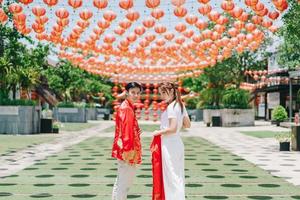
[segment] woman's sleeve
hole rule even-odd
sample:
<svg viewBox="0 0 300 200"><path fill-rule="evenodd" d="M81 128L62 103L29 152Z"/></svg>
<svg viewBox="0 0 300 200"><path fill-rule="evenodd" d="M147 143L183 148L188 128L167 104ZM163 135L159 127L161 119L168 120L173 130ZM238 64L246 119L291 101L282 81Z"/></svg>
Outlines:
<svg viewBox="0 0 300 200"><path fill-rule="evenodd" d="M168 119L173 118L177 118L176 112L175 108L176 110L177 105L173 106L175 105L170 105L167 107L167 111Z"/></svg>

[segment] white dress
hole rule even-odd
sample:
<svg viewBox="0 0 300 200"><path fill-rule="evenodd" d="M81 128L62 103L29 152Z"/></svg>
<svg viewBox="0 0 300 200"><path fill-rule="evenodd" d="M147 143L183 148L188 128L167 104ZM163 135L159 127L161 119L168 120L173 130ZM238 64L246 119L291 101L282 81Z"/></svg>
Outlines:
<svg viewBox="0 0 300 200"><path fill-rule="evenodd" d="M180 131L182 127L183 121L184 116L188 116L185 107L183 112L181 112L181 108L179 103L175 103L175 101L169 104L167 109L161 115L161 129L165 129L169 127L169 118L176 118L177 124L177 133L170 135L164 135L162 138L162 159L163 177L165 197L166 200L185 200L185 186L184 163L184 145L180 136Z"/></svg>

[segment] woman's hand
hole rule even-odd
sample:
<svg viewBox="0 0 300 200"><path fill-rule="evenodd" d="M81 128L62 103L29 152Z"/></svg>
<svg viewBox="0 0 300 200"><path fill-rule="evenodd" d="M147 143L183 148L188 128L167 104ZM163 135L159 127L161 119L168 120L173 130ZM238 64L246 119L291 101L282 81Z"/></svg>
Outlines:
<svg viewBox="0 0 300 200"><path fill-rule="evenodd" d="M153 137L156 136L163 134L162 133L162 131L160 130L156 130L152 133Z"/></svg>

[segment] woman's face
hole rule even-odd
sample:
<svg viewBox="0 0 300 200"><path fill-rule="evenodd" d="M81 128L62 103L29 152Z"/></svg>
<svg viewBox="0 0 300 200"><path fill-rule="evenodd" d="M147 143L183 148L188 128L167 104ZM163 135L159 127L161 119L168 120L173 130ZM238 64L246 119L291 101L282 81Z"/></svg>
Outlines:
<svg viewBox="0 0 300 200"><path fill-rule="evenodd" d="M174 98L173 92L174 93L173 89L172 89L169 91L167 91L159 89L159 92L162 100L168 103L170 103Z"/></svg>
<svg viewBox="0 0 300 200"><path fill-rule="evenodd" d="M137 87L129 89L127 98L134 103L137 102L137 101L140 97L141 92L139 88Z"/></svg>

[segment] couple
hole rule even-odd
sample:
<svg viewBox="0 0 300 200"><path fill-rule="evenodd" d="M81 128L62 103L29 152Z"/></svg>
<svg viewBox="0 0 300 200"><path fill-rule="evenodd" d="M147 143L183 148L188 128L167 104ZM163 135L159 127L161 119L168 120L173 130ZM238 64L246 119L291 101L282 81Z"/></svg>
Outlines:
<svg viewBox="0 0 300 200"><path fill-rule="evenodd" d="M185 107L181 99L179 92L173 83L162 83L159 87L159 92L161 97L168 105L167 109L161 115L161 128L153 133L154 138L151 145L152 157L153 179L153 200L185 200L184 165L184 146L179 133L182 127L186 128L190 128L190 121ZM140 135L141 131L135 116L133 104L138 100L142 90L142 86L134 81L126 85L126 98L122 103L117 111L115 135L112 152L112 156L118 160L118 174L113 189L112 200L126 200L129 189L133 183L138 163L141 164L141 150Z"/></svg>

